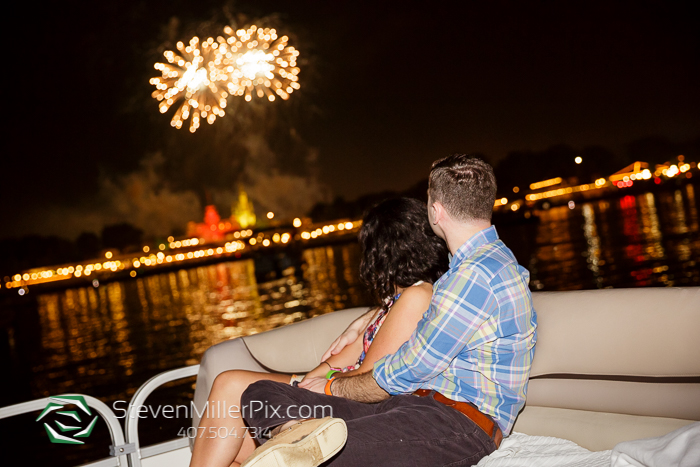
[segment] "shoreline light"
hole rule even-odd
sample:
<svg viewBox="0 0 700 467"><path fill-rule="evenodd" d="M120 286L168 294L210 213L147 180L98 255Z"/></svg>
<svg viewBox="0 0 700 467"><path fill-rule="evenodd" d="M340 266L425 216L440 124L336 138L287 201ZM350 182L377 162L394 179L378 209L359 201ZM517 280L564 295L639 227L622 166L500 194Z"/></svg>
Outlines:
<svg viewBox="0 0 700 467"><path fill-rule="evenodd" d="M557 177L555 178L546 180L538 182L533 183L529 186L531 190L535 190L555 185L562 183L563 179L561 177Z"/></svg>

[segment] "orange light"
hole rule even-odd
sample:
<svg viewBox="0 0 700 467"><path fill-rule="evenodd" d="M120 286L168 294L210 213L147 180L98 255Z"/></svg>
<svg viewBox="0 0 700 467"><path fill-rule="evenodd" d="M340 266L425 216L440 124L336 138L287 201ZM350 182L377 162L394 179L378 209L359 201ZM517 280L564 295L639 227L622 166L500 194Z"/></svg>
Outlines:
<svg viewBox="0 0 700 467"><path fill-rule="evenodd" d="M546 187L555 185L559 184L564 180L560 177L556 177L556 178L546 180L530 184L530 189L534 190Z"/></svg>

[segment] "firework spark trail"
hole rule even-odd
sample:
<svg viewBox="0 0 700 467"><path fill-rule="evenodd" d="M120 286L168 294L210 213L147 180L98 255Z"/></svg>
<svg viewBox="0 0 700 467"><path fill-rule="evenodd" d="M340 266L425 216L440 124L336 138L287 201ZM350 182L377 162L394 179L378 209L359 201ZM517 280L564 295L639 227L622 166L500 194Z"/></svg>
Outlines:
<svg viewBox="0 0 700 467"><path fill-rule="evenodd" d="M246 101L251 101L254 94L261 98L266 96L269 101L275 101L275 94L286 101L293 91L299 89L298 76L299 68L295 65L299 52L287 44L288 36L277 37L276 29L252 27L235 31L228 26L223 29L228 38L220 36L215 40L211 37L201 43L198 37L193 37L186 47L181 41L177 45L178 53L165 50L164 55L168 62L153 65L163 76L150 79L150 83L157 87L151 96L158 100L161 113L167 112L173 104L183 100L171 121L171 125L179 129L192 113L190 131L194 133L200 125L200 119L205 118L211 125L217 117L224 117L228 96L244 96Z"/></svg>

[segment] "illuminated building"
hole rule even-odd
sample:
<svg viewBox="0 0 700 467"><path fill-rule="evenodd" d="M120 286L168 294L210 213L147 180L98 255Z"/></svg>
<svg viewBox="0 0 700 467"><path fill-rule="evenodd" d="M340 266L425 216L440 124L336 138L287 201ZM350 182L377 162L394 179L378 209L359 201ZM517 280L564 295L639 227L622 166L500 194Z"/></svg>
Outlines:
<svg viewBox="0 0 700 467"><path fill-rule="evenodd" d="M226 234L239 228L236 222L229 219L222 220L215 206L209 205L205 207L204 222L200 223L196 223L192 222L188 223L188 228L187 235L193 237L198 237L208 241L213 241L222 240Z"/></svg>
<svg viewBox="0 0 700 467"><path fill-rule="evenodd" d="M240 190L239 195L238 203L232 207L232 219L236 221L240 226L240 228L244 229L255 226L256 220L253 203L249 200L245 190Z"/></svg>
<svg viewBox="0 0 700 467"><path fill-rule="evenodd" d="M621 181L636 180L634 179L643 180L641 179L647 180L651 178L651 173L648 169L649 163L637 161L632 164L611 175L608 179L613 183Z"/></svg>

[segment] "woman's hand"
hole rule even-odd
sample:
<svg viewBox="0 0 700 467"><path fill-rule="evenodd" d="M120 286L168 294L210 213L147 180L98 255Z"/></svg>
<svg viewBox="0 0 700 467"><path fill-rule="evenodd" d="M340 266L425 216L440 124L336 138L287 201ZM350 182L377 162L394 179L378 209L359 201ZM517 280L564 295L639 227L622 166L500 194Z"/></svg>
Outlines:
<svg viewBox="0 0 700 467"><path fill-rule="evenodd" d="M355 342L362 335L369 324L377 309L373 308L359 318L352 322L344 332L337 338L335 340L321 358L321 362L328 360L331 356L339 354L345 347Z"/></svg>
<svg viewBox="0 0 700 467"><path fill-rule="evenodd" d="M348 328L333 342L329 348L323 355L321 361L324 362L330 358L331 356L339 354L345 347L355 342L359 337L362 331Z"/></svg>
<svg viewBox="0 0 700 467"><path fill-rule="evenodd" d="M308 377L298 384L299 387L321 394L325 394L325 386L328 380L324 377Z"/></svg>
<svg viewBox="0 0 700 467"><path fill-rule="evenodd" d="M330 364L322 362L319 366L309 372L304 376L300 382L300 386L303 381L308 379L312 379L316 377L323 377L327 374L330 369Z"/></svg>

